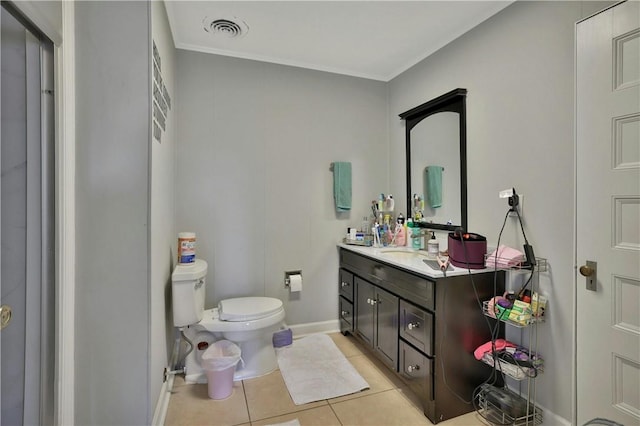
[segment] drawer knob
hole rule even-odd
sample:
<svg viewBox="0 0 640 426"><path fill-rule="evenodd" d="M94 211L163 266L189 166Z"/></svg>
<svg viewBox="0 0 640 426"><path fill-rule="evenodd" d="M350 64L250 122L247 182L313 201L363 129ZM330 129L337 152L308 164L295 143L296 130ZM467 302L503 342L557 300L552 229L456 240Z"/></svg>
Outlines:
<svg viewBox="0 0 640 426"><path fill-rule="evenodd" d="M416 366L409 365L407 368L407 372L410 373L420 370L420 366L418 365L414 365Z"/></svg>
<svg viewBox="0 0 640 426"><path fill-rule="evenodd" d="M350 314L348 311L342 310L341 313L342 316L345 316Z"/></svg>
<svg viewBox="0 0 640 426"><path fill-rule="evenodd" d="M345 282L341 282L341 287L345 287L349 286L349 283Z"/></svg>
<svg viewBox="0 0 640 426"><path fill-rule="evenodd" d="M416 322L415 323L411 322L407 325L407 328L410 330L414 329L418 329L420 324Z"/></svg>

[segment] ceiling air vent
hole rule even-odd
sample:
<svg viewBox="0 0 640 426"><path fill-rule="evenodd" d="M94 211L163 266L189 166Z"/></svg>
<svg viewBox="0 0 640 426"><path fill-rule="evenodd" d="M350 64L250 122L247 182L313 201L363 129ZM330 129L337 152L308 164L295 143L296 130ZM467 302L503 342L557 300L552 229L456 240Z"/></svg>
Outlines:
<svg viewBox="0 0 640 426"><path fill-rule="evenodd" d="M235 17L232 19L221 18L217 19L206 18L203 20L204 30L209 33L216 36L220 36L228 38L241 38L248 32L249 28L245 22Z"/></svg>

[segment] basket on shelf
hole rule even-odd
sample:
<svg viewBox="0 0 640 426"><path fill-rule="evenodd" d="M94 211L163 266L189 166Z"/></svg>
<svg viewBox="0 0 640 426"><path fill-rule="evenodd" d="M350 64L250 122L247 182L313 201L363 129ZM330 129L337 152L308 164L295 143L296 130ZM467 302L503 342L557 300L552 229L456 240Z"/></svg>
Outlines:
<svg viewBox="0 0 640 426"><path fill-rule="evenodd" d="M529 357L532 359L531 366L527 366L517 363L517 361L509 362L489 352L488 352L483 355L482 361L492 367L494 367L495 359L498 359L498 364L497 369L508 376L516 380L523 380L527 378L533 378L543 371L543 359L537 354L533 357ZM520 350L527 350L523 348Z"/></svg>
<svg viewBox="0 0 640 426"><path fill-rule="evenodd" d="M478 404L480 411L480 415L486 420L493 424L504 425L540 425L543 421L543 411L534 404L529 402L517 394L506 388L494 388L491 386L483 386L477 394Z"/></svg>

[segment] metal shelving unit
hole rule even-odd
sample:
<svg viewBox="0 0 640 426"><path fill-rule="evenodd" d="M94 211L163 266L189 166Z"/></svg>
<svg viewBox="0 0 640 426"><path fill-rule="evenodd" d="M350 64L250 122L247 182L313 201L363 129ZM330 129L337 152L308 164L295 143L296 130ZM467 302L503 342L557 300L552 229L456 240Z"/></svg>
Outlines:
<svg viewBox="0 0 640 426"><path fill-rule="evenodd" d="M536 376L543 372L544 361L538 353L538 341L537 326L545 321L544 307L537 303L529 318L520 322L507 318L499 318L500 313L495 311L489 301L484 301L483 306L484 314L520 331L519 340L520 344L519 348L528 353L531 366L521 366L497 357L491 353L486 353L481 361L492 366L497 362L496 369L505 377L505 384L512 385L501 388L484 387L477 393L477 405L481 411L480 414L489 422L496 425L538 425L543 423L543 411L535 404L536 396ZM508 282L513 283L517 277L528 274L532 274L530 284L531 294L538 293L539 279L539 273L548 271L547 260L542 258L536 258L536 264L533 270L515 267L508 269L509 275Z"/></svg>

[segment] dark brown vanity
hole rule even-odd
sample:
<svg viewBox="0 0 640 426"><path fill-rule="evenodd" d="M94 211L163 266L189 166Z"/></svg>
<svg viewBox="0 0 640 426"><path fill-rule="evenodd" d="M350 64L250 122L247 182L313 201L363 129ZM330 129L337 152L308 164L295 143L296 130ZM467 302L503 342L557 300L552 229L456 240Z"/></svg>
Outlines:
<svg viewBox="0 0 640 426"><path fill-rule="evenodd" d="M394 253L380 249L341 245L339 247L340 268L339 275L339 295L340 325L342 333L354 335L405 382L421 399L424 413L434 424L474 410L471 400L475 388L485 381L492 374L492 368L474 358L473 350L491 339L490 327L495 326L495 322L483 315L481 301L504 292L504 271L468 271L456 268L445 277L441 271L432 271L423 263L419 253L404 252L410 260L404 262L402 251L398 251L398 257L386 255ZM499 336L504 336L502 325L498 325Z"/></svg>

